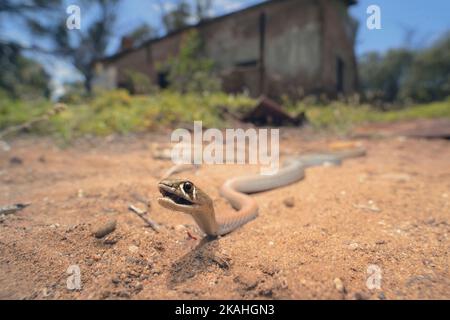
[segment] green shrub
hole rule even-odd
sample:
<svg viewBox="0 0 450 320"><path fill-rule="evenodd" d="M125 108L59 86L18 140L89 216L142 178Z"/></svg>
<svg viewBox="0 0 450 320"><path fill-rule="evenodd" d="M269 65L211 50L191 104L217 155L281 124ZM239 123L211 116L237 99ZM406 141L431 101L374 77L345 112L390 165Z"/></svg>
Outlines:
<svg viewBox="0 0 450 320"><path fill-rule="evenodd" d="M220 91L221 87L220 79L214 75L214 64L213 60L206 58L203 52L203 42L198 31L194 29L184 34L179 52L176 56L170 58L164 63L158 67L160 72L166 72L168 75L169 88L178 92L185 93L196 93L200 94L216 92Z"/></svg>
<svg viewBox="0 0 450 320"><path fill-rule="evenodd" d="M10 126L21 124L30 120L31 119L41 116L47 112L53 105L47 100L43 98L30 101L25 100L21 100L13 98L4 92L0 91L0 130Z"/></svg>
<svg viewBox="0 0 450 320"><path fill-rule="evenodd" d="M244 95L235 96L222 93L206 94L198 94L190 93L184 94L168 91L160 92L150 96L138 95L131 96L126 90L114 90L116 91L102 92L92 98L84 98L81 103L68 104L66 110L51 118L49 123L35 125L31 130L37 133L55 134L67 140L83 135L106 135L114 133L124 134L130 132L136 132L177 126L181 124L191 123L195 120L202 120L205 127L226 127L228 124L222 113L224 107L232 112L244 112L255 104L254 100ZM23 123L42 115L52 108L53 104L46 100L29 102L0 97L0 130L12 125Z"/></svg>
<svg viewBox="0 0 450 320"><path fill-rule="evenodd" d="M153 85L150 79L146 74L139 72L131 70L125 70L125 86L128 91L132 94L147 94L154 93L159 89L154 85Z"/></svg>
<svg viewBox="0 0 450 320"><path fill-rule="evenodd" d="M407 108L411 101L418 103L425 103L444 100L450 93L450 32L446 32L430 46L418 49L402 48L392 49L384 53L370 52L362 56L359 60L359 77L361 88L366 99L372 103L376 103L380 108L388 109L393 106Z"/></svg>
<svg viewBox="0 0 450 320"><path fill-rule="evenodd" d="M358 105L351 105L336 101L325 105L308 105L302 102L293 103L287 104L288 110L294 113L302 111L306 113L307 118L315 128L331 130L338 133L347 133L356 125L360 125L365 123L382 122L388 122L426 118L441 118L443 117L450 118L450 97L443 101L425 104L414 105L407 108L397 110L383 111L368 104Z"/></svg>

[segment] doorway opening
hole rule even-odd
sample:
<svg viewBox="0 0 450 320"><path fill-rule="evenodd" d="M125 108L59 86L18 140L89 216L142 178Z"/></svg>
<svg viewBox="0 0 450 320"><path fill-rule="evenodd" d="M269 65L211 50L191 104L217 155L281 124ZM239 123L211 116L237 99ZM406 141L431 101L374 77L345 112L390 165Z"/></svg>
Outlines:
<svg viewBox="0 0 450 320"><path fill-rule="evenodd" d="M169 84L168 76L168 72L166 71L162 72L158 72L157 77L158 77L157 82L158 80L158 86L162 89L164 89L168 87L170 83Z"/></svg>
<svg viewBox="0 0 450 320"><path fill-rule="evenodd" d="M338 93L342 93L344 90L344 78L345 64L343 60L339 57L337 57L336 66L336 89Z"/></svg>

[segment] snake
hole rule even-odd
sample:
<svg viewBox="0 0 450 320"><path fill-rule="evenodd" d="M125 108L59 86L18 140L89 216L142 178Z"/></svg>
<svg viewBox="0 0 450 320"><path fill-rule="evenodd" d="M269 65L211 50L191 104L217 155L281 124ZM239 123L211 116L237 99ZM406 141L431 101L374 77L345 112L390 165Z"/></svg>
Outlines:
<svg viewBox="0 0 450 320"><path fill-rule="evenodd" d="M365 156L367 151L362 147L358 147L347 150L306 154L288 158L277 172L271 175L254 175L234 177L225 181L220 189L220 195L230 202L233 209L228 212L215 212L214 203L210 196L190 180L165 178L157 184L161 195L158 199L158 203L165 208L190 215L199 227L207 236L214 237L225 235L240 227L256 218L258 214L258 204L251 194L280 188L297 182L305 178L305 168L329 164L334 165L340 165L344 159Z"/></svg>

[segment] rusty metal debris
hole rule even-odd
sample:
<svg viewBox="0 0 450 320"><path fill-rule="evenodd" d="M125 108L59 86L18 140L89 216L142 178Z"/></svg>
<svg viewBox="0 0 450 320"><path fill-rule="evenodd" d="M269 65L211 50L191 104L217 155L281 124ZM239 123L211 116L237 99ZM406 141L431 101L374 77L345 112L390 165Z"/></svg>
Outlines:
<svg viewBox="0 0 450 320"><path fill-rule="evenodd" d="M306 117L304 112L300 112L297 116L293 117L284 110L281 105L272 100L264 96L260 98L258 103L255 108L245 115L241 120L245 122L250 122L258 126L268 125L279 126L300 126L306 123L307 121Z"/></svg>

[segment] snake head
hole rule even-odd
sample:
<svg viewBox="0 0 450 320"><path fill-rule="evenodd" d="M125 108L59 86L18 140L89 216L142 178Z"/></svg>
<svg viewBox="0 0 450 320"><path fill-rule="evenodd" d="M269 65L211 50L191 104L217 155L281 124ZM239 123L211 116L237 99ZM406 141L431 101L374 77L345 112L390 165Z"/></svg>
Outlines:
<svg viewBox="0 0 450 320"><path fill-rule="evenodd" d="M198 188L190 181L186 180L170 179L161 181L158 185L161 196L158 200L159 204L165 208L189 214L192 214L204 212L208 212L211 208L212 202L208 196Z"/></svg>

